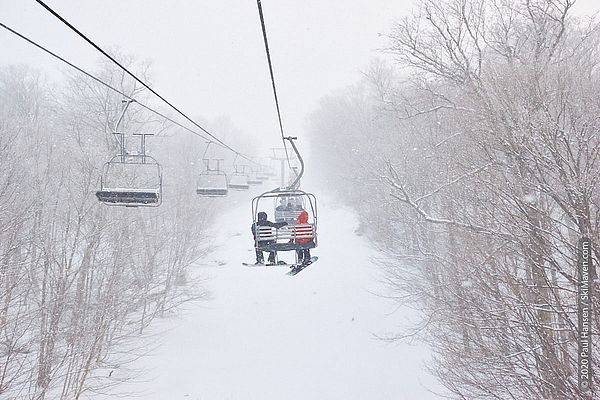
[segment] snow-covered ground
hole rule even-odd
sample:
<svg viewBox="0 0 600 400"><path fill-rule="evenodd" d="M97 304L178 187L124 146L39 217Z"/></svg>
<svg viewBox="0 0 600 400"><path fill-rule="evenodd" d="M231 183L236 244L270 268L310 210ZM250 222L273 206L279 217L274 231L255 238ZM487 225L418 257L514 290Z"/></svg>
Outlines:
<svg viewBox="0 0 600 400"><path fill-rule="evenodd" d="M320 260L294 277L286 275L287 267L243 267L240 262L252 262L254 258L250 228L250 195L237 194L228 200L233 208L222 214L214 228L216 249L192 272L210 277L206 284L213 295L211 300L192 304L177 318L158 321L155 329L164 330L160 346L149 356L139 360L137 365L147 371L140 382L133 382L117 389L138 392L141 399L237 400L350 399L437 399L427 388L438 389L436 383L422 368L428 353L426 348L382 341L374 335L393 332L410 312L401 310L391 313L396 307L386 299L373 293L384 293L373 260L375 254L365 239L354 234L358 219L350 209L337 207L327 199L319 199L319 247L312 251ZM279 257L291 261L293 254L287 253Z"/></svg>

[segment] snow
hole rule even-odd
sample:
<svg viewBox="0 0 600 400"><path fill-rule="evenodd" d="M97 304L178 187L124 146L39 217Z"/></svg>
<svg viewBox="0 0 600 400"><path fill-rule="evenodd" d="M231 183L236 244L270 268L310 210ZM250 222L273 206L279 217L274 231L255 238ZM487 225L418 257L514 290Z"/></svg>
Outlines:
<svg viewBox="0 0 600 400"><path fill-rule="evenodd" d="M425 388L440 389L423 368L423 362L429 355L426 348L400 343L389 344L374 336L395 331L404 319L414 317L410 311L396 309L390 301L374 294L385 292L378 280L378 267L373 264L374 250L370 249L365 239L354 234L359 221L349 208L336 208L333 202L321 200L319 206L319 247L310 252L320 260L295 276L286 276L287 267L244 267L241 262L254 262L250 224L249 193L237 193L242 200L235 202L228 198L234 208L220 216L215 231L215 249L202 264L194 267L194 274L210 276L206 284L212 293L212 300L190 304L177 318L158 321L154 329L163 333L161 343L153 354L138 361L136 367L146 371L140 380L117 387L121 391L141 393L139 397L147 400L180 399L291 400L298 399L432 399L437 397ZM280 259L292 262L293 253L280 254ZM94 396L94 400L105 399L105 396Z"/></svg>

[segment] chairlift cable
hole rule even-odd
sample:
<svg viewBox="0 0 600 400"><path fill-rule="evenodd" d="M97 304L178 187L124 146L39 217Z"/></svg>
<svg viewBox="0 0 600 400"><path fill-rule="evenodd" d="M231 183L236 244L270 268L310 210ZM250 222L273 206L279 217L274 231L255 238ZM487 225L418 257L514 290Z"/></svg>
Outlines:
<svg viewBox="0 0 600 400"><path fill-rule="evenodd" d="M275 80L274 75L270 53L265 23L262 9L261 0L257 0L257 4L261 25L266 54L270 75L274 97L278 119L280 130L282 140L287 160L288 165L291 171L291 164L287 148L286 142L278 99Z"/></svg>
<svg viewBox="0 0 600 400"><path fill-rule="evenodd" d="M60 56L48 49L30 39L1 22L0 23L0 27L5 29L24 40L36 47L73 68L97 82L105 86L119 94L129 99L133 99L130 96L117 89L84 70ZM162 115L152 109L155 113L162 116Z"/></svg>
<svg viewBox="0 0 600 400"><path fill-rule="evenodd" d="M75 27L59 14L41 0L34 0L55 17L68 27L103 55L106 57L143 86L191 123L224 147L233 152L237 152L236 151L217 137L212 134L206 129L200 125L188 116L177 107L162 96L156 91L130 71L113 57L101 48L84 34ZM254 161L244 156L249 161L255 163Z"/></svg>
<svg viewBox="0 0 600 400"><path fill-rule="evenodd" d="M134 100L131 96L107 83L55 53L43 46L39 44L1 22L0 21L0 26L11 33L55 58L100 84L130 100ZM194 130L187 127L158 111L136 100L136 104L142 107L160 117L189 132L203 139L203 140L215 142ZM249 157L236 151L236 150L219 141L217 144L253 163L258 164ZM211 134L210 137L215 138Z"/></svg>
<svg viewBox="0 0 600 400"><path fill-rule="evenodd" d="M257 264L262 259L263 251L275 252L296 250L296 264L288 274L294 275L307 266L312 261L308 250L317 246L317 229L316 196L299 190L296 187L299 182L304 170L304 163L294 143L295 137L286 137L284 133L270 54L264 18L261 4L261 0L257 0L257 3L272 86L277 112L281 135L289 168L292 172L290 159L285 140L289 141L301 164L302 170L291 185L281 191L281 188L264 193L254 198L252 202L253 230L255 245L257 252ZM308 198L313 218L313 224L308 223L308 211L302 211L289 222L284 220L284 224L292 222L283 234L275 225L260 227L259 208L260 199L269 198L285 198L289 193L298 198L298 194ZM302 222L299 217L305 213L306 219ZM277 207L275 211L277 223ZM307 256L311 260L303 260Z"/></svg>
<svg viewBox="0 0 600 400"><path fill-rule="evenodd" d="M190 118L170 102L158 93L124 66L118 61L101 48L84 34L76 28L64 18L42 1L40 0L34 0L73 31L82 38L89 44L115 64L128 74L135 80L168 105L190 122L214 139L227 147L224 143Z"/></svg>

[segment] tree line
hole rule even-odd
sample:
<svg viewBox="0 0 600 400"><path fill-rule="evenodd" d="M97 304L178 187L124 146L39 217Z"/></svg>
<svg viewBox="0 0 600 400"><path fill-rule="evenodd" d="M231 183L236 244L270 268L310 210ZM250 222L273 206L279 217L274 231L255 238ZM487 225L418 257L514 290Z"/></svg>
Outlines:
<svg viewBox="0 0 600 400"><path fill-rule="evenodd" d="M204 145L195 138L175 134L174 128L133 103L121 127L128 132L151 132L160 134L148 140L149 152L163 164L165 202L158 208L107 207L95 198L103 163L120 150L112 132L122 108L121 96L86 78L68 73L59 81L52 82L25 65L0 68L0 399L77 399L87 392L101 392L134 375L127 366L146 351L143 335L155 317L164 315L185 301L202 298L207 294L200 284L190 280L187 267L207 252L210 243L207 228L214 203L196 198L193 185L200 169L198 159ZM96 73L101 79L140 101L148 100L146 92L123 72L103 63ZM149 78L148 66L129 59L127 64L145 79ZM128 148L136 150L136 143L128 137Z"/></svg>
<svg viewBox="0 0 600 400"><path fill-rule="evenodd" d="M421 324L392 338L419 337L433 350L431 369L453 399L572 399L592 396L578 390L577 367L577 241L582 237L592 238L594 264L600 262L600 169L599 26L594 19L574 17L572 0L423 0L411 14L394 23L385 52L394 57L395 63L374 62L356 85L324 98L309 120L315 159L327 172L322 177L335 192L360 212L363 230L386 256L382 263L392 296L421 310ZM600 331L597 295L593 297L593 330ZM597 335L593 336L592 366L600 362ZM598 293L598 279L593 268L593 289Z"/></svg>

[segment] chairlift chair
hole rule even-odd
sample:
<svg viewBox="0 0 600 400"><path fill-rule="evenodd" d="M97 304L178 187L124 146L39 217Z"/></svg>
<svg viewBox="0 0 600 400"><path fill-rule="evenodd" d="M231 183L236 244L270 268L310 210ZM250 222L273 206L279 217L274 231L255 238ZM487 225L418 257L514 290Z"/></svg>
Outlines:
<svg viewBox="0 0 600 400"><path fill-rule="evenodd" d="M253 169L249 175L248 176L248 184L251 185L259 185L263 183L263 179L259 179L257 172Z"/></svg>
<svg viewBox="0 0 600 400"><path fill-rule="evenodd" d="M292 194L288 195L282 195L277 197L274 202L274 216L275 222L285 222L289 224L295 223L299 215L306 207L306 200L304 196L298 196ZM287 192L291 194L295 192Z"/></svg>
<svg viewBox="0 0 600 400"><path fill-rule="evenodd" d="M252 208L253 222L258 223L258 213L265 208L265 200L273 200L277 203L279 199L286 199L293 198L300 199L306 207L304 209L309 213L309 222L306 224L296 224L296 219L288 223L288 225L278 229L267 226L257 226L255 238L255 246L258 250L267 252L276 251L289 251L316 248L318 243L317 228L317 203L316 198L313 194L298 190L281 190L277 189L272 191L264 193L254 198L252 202ZM296 239L307 239L311 241L305 243L298 243Z"/></svg>
<svg viewBox="0 0 600 400"><path fill-rule="evenodd" d="M222 197L227 196L228 192L228 185L226 173L222 172L218 174L207 174L205 173L201 174L198 180L198 186L196 191L198 195L209 197Z"/></svg>
<svg viewBox="0 0 600 400"><path fill-rule="evenodd" d="M256 171L256 179L261 181L262 182L268 181L269 177L266 172L266 167L262 166Z"/></svg>
<svg viewBox="0 0 600 400"><path fill-rule="evenodd" d="M239 155L237 153L233 163L234 169L234 173L229 177L228 187L233 190L248 190L249 186L248 177L245 171L245 165L237 165L236 161Z"/></svg>
<svg viewBox="0 0 600 400"><path fill-rule="evenodd" d="M204 159L206 170L199 175L197 189L197 194L206 197L223 197L228 195L228 188L227 175L220 168L220 159ZM211 161L215 160L217 165L216 169L211 168Z"/></svg>
<svg viewBox="0 0 600 400"><path fill-rule="evenodd" d="M103 165L102 174L100 180L100 188L96 193L98 200L107 205L134 207L143 206L157 207L162 203L162 169L157 160L146 154L146 136L151 136L151 133L135 133L131 135L140 137L140 147L138 152L128 152L125 146L125 132L118 129L130 104L136 101L133 98L122 99L124 106L115 127L113 134L117 137L117 141L120 147L120 152Z"/></svg>
<svg viewBox="0 0 600 400"><path fill-rule="evenodd" d="M228 184L229 189L236 190L247 190L249 189L249 185L247 176L245 174L237 173L233 173L230 177Z"/></svg>
<svg viewBox="0 0 600 400"><path fill-rule="evenodd" d="M263 173L264 178L265 176L265 180L276 178L278 175L273 168L269 167Z"/></svg>
<svg viewBox="0 0 600 400"><path fill-rule="evenodd" d="M153 157L146 155L116 155L109 161L104 164L100 182L100 188L96 193L98 200L108 205L121 205L129 207L148 206L159 206L162 202L162 169L159 163Z"/></svg>

